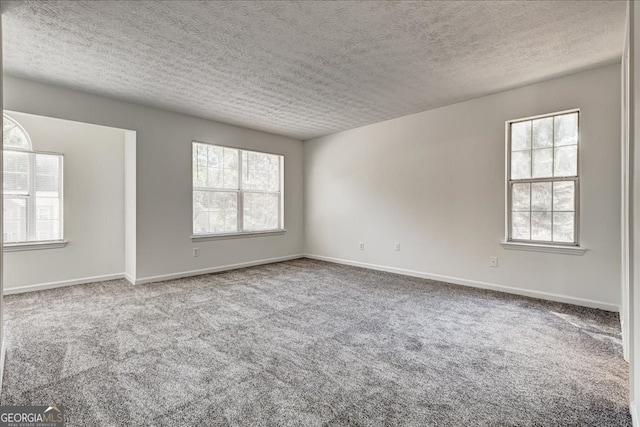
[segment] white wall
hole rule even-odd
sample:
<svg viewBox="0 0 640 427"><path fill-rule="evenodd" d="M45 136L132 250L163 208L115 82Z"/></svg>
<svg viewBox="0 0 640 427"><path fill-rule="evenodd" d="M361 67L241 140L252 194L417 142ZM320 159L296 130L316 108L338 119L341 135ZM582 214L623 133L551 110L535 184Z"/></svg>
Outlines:
<svg viewBox="0 0 640 427"><path fill-rule="evenodd" d="M124 162L124 197L125 203L124 207L125 211L125 245L124 250L125 254L125 276L131 283L135 283L136 271L136 196L136 141L137 139L135 131L125 131L124 138L124 147L125 151Z"/></svg>
<svg viewBox="0 0 640 427"><path fill-rule="evenodd" d="M402 269L474 282L566 296L573 302L616 310L620 300L620 65L606 67L433 110L378 123L305 142L305 252L312 255ZM505 120L576 108L581 108L581 244L589 250L583 256L506 250L499 245L504 240L505 204ZM489 256L499 256L499 268L489 267ZM394 242L401 243L401 252L394 251ZM358 242L365 242L365 251L359 251Z"/></svg>
<svg viewBox="0 0 640 427"><path fill-rule="evenodd" d="M12 252L5 253L5 265L4 278L6 291L26 286L53 282L68 281L124 273L124 131L116 129L26 114L6 112L22 126L31 137L34 150L60 153L64 155L64 238L69 242L65 248Z"/></svg>
<svg viewBox="0 0 640 427"><path fill-rule="evenodd" d="M184 115L12 77L4 76L4 101L6 109L108 126L136 131L137 139L136 160L136 252L135 279L142 281L151 277L208 269L235 264L256 262L261 260L295 256L303 252L303 145L301 141ZM192 230L191 181L191 144L193 140L281 154L285 155L285 225L287 232L282 235L192 243L190 238ZM192 256L192 247L200 247L200 256L196 258Z"/></svg>

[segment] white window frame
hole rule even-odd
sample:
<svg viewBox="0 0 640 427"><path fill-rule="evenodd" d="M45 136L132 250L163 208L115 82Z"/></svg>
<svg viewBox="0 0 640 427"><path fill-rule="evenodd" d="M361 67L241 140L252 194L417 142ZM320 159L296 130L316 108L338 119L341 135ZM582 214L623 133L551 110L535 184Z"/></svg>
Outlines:
<svg viewBox="0 0 640 427"><path fill-rule="evenodd" d="M3 152L10 152L25 153L29 155L28 181L28 185L26 194L5 194L3 190L3 204L5 198L17 198L24 199L27 212L33 212L32 215L27 214L27 222L26 227L27 241L11 242L5 243L3 238L3 250L6 252L36 250L41 249L52 249L65 247L68 242L64 238L64 154L34 150L29 135L19 122L3 113L3 120L8 119L17 125L24 134L28 142L28 147L21 147L5 148L3 143ZM35 156L39 154L52 155L60 157L60 169L59 196L60 208L59 217L61 234L60 239L52 240L37 240L35 223L36 219L36 207L34 185L36 178Z"/></svg>
<svg viewBox="0 0 640 427"><path fill-rule="evenodd" d="M581 172L580 168L581 146L581 115L580 108L572 109L511 120L505 122L505 210L505 240L500 244L506 249L559 253L578 255L583 255L586 249L580 246L580 180ZM577 112L577 126L578 130L577 149L577 169L576 176L516 179L511 179L511 128L513 124L517 123L558 116ZM515 239L511 238L512 228L512 185L518 183L555 182L561 181L574 181L575 188L574 201L574 242L561 242Z"/></svg>
<svg viewBox="0 0 640 427"><path fill-rule="evenodd" d="M201 241L273 235L283 234L287 231L284 226L284 160L285 156L281 154L254 150L249 150L236 147L210 143L199 141L192 141L191 146L191 196L192 216L191 223L192 233L191 237L192 241ZM235 150L238 152L238 189L219 188L207 187L195 187L193 184L193 161L194 151L196 144L200 144ZM207 191L236 193L237 219L237 231L229 232L198 234L193 234L194 210L194 193L197 191ZM244 190L242 187L242 155L244 152L265 154L279 156L279 191ZM247 193L253 193L278 194L278 228L270 230L244 230L244 196L245 191Z"/></svg>

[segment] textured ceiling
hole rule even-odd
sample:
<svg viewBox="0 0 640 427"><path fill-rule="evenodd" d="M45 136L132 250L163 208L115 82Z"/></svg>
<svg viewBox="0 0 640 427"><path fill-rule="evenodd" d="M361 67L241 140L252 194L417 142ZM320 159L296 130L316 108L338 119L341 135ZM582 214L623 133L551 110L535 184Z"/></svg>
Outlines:
<svg viewBox="0 0 640 427"><path fill-rule="evenodd" d="M60 85L302 139L306 139L441 106L619 60L623 41L625 1L558 1L320 2L75 1L3 1L4 63L7 74Z"/></svg>

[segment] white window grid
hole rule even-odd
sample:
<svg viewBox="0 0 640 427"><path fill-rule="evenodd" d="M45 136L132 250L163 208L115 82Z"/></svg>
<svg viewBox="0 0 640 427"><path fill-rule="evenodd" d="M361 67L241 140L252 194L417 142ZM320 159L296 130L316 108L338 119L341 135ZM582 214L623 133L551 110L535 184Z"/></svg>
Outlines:
<svg viewBox="0 0 640 427"><path fill-rule="evenodd" d="M238 183L236 188L212 187L193 186L193 169L192 172L192 210L194 205L193 194L196 192L227 193L235 194L236 198L237 216L237 222L236 231L197 233L193 230L194 235L203 236L212 235L238 234L255 232L284 230L284 201L283 197L284 177L284 156L279 154L243 149L215 144L193 141L191 162L193 168L193 150L197 149L198 144L233 150L237 151L237 161L238 165L237 174L237 181ZM244 189L242 177L243 169L243 153L255 153L272 155L278 157L278 167L279 185L277 191L272 191L248 189ZM277 195L278 201L278 227L272 230L257 230L245 229L244 224L244 195L249 193ZM226 168L224 166L219 168L223 173L223 186L224 184L224 170L237 170ZM195 218L195 211L192 217L192 223Z"/></svg>
<svg viewBox="0 0 640 427"><path fill-rule="evenodd" d="M513 120L511 120L506 123L506 181L506 234L508 242L561 246L579 246L580 238L580 163L581 128L580 125L581 116L579 108ZM578 131L577 140L577 160L576 175L566 176L559 176L539 178L522 178L512 179L511 174L511 142L512 134L511 129L513 124L540 119L559 116L573 113L577 113L577 127ZM560 182L566 182L569 181L574 181L574 238L572 242L561 242L549 240L516 239L512 237L513 228L512 225L512 205L513 185L521 183L549 183ZM552 187L551 196L552 216L553 214L553 189ZM555 163L555 152L552 159ZM551 235L553 236L553 220ZM531 205L531 190L530 192L530 207ZM533 156L531 156L531 162L533 162ZM555 167L552 163L552 171ZM530 230L531 228L531 218L530 220ZM533 133L533 125L531 130Z"/></svg>
<svg viewBox="0 0 640 427"><path fill-rule="evenodd" d="M9 199L20 200L24 200L26 212L26 228L25 233L26 239L9 239L9 241L5 241L7 236L3 236L3 242L9 244L19 244L36 242L60 241L64 240L64 214L63 203L64 197L63 193L64 159L64 155L60 153L14 148L3 148L4 152L24 153L28 155L28 164L27 179L28 185L26 191L3 191L3 198L5 201ZM59 158L60 165L59 184L58 182L59 196L55 198L59 200L58 218L60 236L56 239L44 239L40 238L36 228L37 217L36 194L35 185L37 172L36 165L36 154L55 156Z"/></svg>

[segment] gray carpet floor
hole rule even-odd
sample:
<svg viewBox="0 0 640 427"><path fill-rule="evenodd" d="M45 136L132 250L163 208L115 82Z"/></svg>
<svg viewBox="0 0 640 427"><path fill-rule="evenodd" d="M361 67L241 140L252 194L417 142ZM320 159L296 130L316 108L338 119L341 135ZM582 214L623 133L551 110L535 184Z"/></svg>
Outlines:
<svg viewBox="0 0 640 427"><path fill-rule="evenodd" d="M299 260L135 287L119 280L5 297L7 350L1 405L60 404L66 407L69 426L575 426L630 426L627 386L628 367L622 358L618 315L612 313L311 260Z"/></svg>

